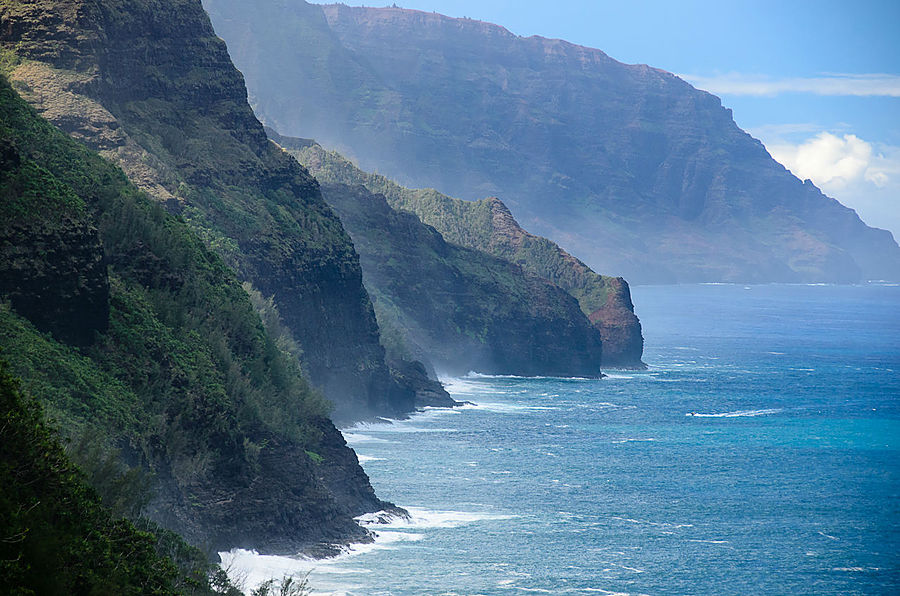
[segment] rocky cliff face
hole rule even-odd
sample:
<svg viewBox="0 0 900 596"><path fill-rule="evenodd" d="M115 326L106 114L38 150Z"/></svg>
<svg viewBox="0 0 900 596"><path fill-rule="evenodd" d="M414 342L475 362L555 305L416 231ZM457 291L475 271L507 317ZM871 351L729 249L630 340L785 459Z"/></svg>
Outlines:
<svg viewBox="0 0 900 596"><path fill-rule="evenodd" d="M477 236L470 232L458 236L459 240L520 265L528 272L550 280L574 296L591 322L601 333L603 340L603 365L613 367L642 368L643 340L640 321L635 314L628 284L622 277L611 277L598 275L583 263L549 240L533 235L522 229L505 204L496 198L484 199L490 218L490 223L482 228L490 231ZM459 201L458 208L463 209L479 208L477 203ZM448 220L433 213L426 219L436 218L443 222ZM432 211L420 206L418 211ZM447 205L441 205L441 210L447 210Z"/></svg>
<svg viewBox="0 0 900 596"><path fill-rule="evenodd" d="M324 183L342 183L364 186L373 193L383 194L390 205L396 209L413 213L423 222L435 228L448 242L492 255L521 267L523 271L554 283L577 299L582 311L601 333L603 341L603 366L644 367L641 360L643 347L640 322L635 315L628 286L624 279L599 275L551 241L528 233L516 221L507 207L499 199L493 198L474 202L450 198L432 189L414 190L401 187L384 176L364 172L338 153L326 151L318 144L310 140L285 137L268 128L270 137L292 154Z"/></svg>
<svg viewBox="0 0 900 596"><path fill-rule="evenodd" d="M515 265L485 253L447 243L437 231L423 223L413 214L392 209L382 195L375 195L363 187L329 183L322 188L326 199L337 211L359 249L366 286L372 291L383 327L399 329L404 343L398 349L410 349L413 357L430 361L437 370L461 375L469 371L522 375L595 376L600 374L601 336L580 310L574 298L543 279L531 276Z"/></svg>
<svg viewBox="0 0 900 596"><path fill-rule="evenodd" d="M634 283L716 281L850 281L900 278L900 249L889 233L865 226L853 212L792 175L772 159L760 143L741 131L718 99L659 69L617 62L599 50L537 37L521 38L496 25L411 10L258 2L252 11L236 0L205 0L217 30L229 43L236 64L246 76L258 115L283 134L312 138L356 160L367 171L377 170L410 187L432 187L466 200L500 195L526 229L554 240L596 270L624 276Z"/></svg>
<svg viewBox="0 0 900 596"><path fill-rule="evenodd" d="M16 310L28 318L39 328L70 344L84 347L94 342L95 334L105 332L109 323L109 282L105 257L97 229L92 223L85 206L79 198L66 192L47 171L25 156L9 137L0 141L0 192L3 202L0 206L0 288Z"/></svg>
<svg viewBox="0 0 900 596"><path fill-rule="evenodd" d="M327 407L302 377L299 368L269 337L233 271L205 246L181 219L168 214L129 183L122 172L39 117L0 76L0 128L4 138L0 174L0 349L26 391L43 403L73 444L88 444L98 456L77 462L87 470L101 468L101 479L117 504L126 495L131 516L140 511L204 549L250 548L288 554L371 537L351 518L391 506L378 500L356 458L327 417ZM127 469L141 470L151 486L118 484Z"/></svg>
<svg viewBox="0 0 900 596"><path fill-rule="evenodd" d="M303 349L303 365L312 380L336 404L335 417L346 420L375 414L393 415L413 408L413 393L390 376L371 304L363 286L358 258L337 217L322 200L316 181L291 158L270 144L247 103L243 78L231 63L223 41L216 37L199 2L187 0L109 2L86 0L34 0L0 5L0 44L17 58L9 76L19 91L48 119L122 167L137 186L183 216L239 273L267 298L272 296L281 317Z"/></svg>

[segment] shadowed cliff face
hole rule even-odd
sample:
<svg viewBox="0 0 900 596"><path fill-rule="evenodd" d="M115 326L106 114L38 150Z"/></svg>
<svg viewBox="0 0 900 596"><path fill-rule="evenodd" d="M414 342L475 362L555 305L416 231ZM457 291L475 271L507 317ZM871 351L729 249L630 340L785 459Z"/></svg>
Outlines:
<svg viewBox="0 0 900 596"><path fill-rule="evenodd" d="M900 250L888 232L866 227L853 212L799 180L772 159L761 144L739 129L717 97L695 89L670 73L642 65L622 65L600 51L540 37L520 38L493 24L403 9L297 5L268 1L257 3L252 11L236 0L205 0L217 30L229 43L235 62L246 76L258 115L283 134L310 137L410 187L432 187L463 200L500 195L526 229L554 240L598 271L627 277L632 283L712 281L850 281L900 278Z"/></svg>
<svg viewBox="0 0 900 596"><path fill-rule="evenodd" d="M282 319L302 347L304 370L336 405L334 417L345 420L376 414L399 414L413 408L413 391L400 386L388 372L371 303L364 289L357 255L339 221L322 199L316 181L292 159L270 143L248 105L242 77L232 64L223 42L216 37L199 2L187 0L141 1L35 0L0 6L0 42L23 60L9 75L14 85L45 117L122 167L135 184L183 216L229 264L267 298L272 296Z"/></svg>
<svg viewBox="0 0 900 596"><path fill-rule="evenodd" d="M235 274L185 224L135 188L119 170L39 117L0 76L0 315L0 350L27 392L42 402L64 436L88 447L86 458L78 460L105 498L131 503L123 514L144 514L204 549L252 548L288 554L371 537L351 518L391 506L378 500L355 456L327 417L328 406L303 378L298 365L270 338ZM130 466L144 474L141 485L117 484Z"/></svg>
<svg viewBox="0 0 900 596"><path fill-rule="evenodd" d="M495 198L473 201L454 199L431 189L406 189L381 175L364 172L338 153L326 150L311 140L285 137L268 128L268 135L303 164L324 184L364 185L371 193L382 194L394 209L415 214L424 223L435 228L448 242L497 257L522 268L523 272L542 278L560 287L576 298L582 311L602 334L602 362L604 366L643 368L642 357L643 341L640 322L635 315L628 286L624 279L599 275L551 241L529 233L520 226L503 202ZM356 231L351 228L356 244L360 246ZM380 202L371 201L372 209Z"/></svg>
<svg viewBox="0 0 900 596"><path fill-rule="evenodd" d="M601 359L601 336L579 309L575 299L547 281L526 274L517 266L482 252L448 244L435 229L423 224L414 214L392 209L382 195L374 195L362 186L325 184L323 194L339 214L359 250L366 284L374 296L382 325L400 330L405 346L417 358L427 359L437 370L459 375L471 371L520 375L599 376Z"/></svg>
<svg viewBox="0 0 900 596"><path fill-rule="evenodd" d="M38 328L74 345L85 346L93 343L95 334L106 331L109 323L109 283L104 252L97 230L90 218L83 201L32 160L23 156L11 138L3 138L0 142L0 270L0 291L16 310L31 320Z"/></svg>

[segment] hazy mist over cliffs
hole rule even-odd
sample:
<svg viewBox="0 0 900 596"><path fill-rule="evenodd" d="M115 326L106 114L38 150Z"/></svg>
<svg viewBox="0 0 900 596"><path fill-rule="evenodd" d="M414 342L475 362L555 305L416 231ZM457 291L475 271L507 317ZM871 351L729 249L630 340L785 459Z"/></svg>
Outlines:
<svg viewBox="0 0 900 596"><path fill-rule="evenodd" d="M900 43L897 1L786 3L780 0L602 2L595 0L407 0L412 6L374 8L280 0L5 0L0 3L0 594L185 594L211 596L346 594L900 594L900 246Z"/></svg>
<svg viewBox="0 0 900 596"><path fill-rule="evenodd" d="M900 249L889 233L869 228L853 213L777 164L762 145L740 129L718 99L659 69L621 64L600 51L540 37L520 38L493 24L395 8L356 8L339 5L260 3L249 13L241 3L223 0L205 2L218 33L227 40L232 57L246 77L254 108L264 121L284 134L312 137L358 161L362 168L381 172L408 186L431 187L466 200L498 195L527 229L551 238L601 273L623 275L632 282L744 281L857 281L900 277Z"/></svg>

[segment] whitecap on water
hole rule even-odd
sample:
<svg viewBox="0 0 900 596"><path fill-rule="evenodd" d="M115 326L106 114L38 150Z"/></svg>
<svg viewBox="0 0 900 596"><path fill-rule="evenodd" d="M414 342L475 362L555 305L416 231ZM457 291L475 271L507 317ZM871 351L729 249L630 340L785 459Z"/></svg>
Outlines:
<svg viewBox="0 0 900 596"><path fill-rule="evenodd" d="M706 418L720 418L743 417L751 417L775 414L782 412L784 410L780 408L768 408L770 409L744 410L720 413L704 413L690 412L685 414L684 416Z"/></svg>
<svg viewBox="0 0 900 596"><path fill-rule="evenodd" d="M417 426L410 421L399 421L393 422L359 423L343 431L345 438L348 434L372 438L368 433L426 433L449 432L456 432L458 429L450 428L433 428Z"/></svg>
<svg viewBox="0 0 900 596"><path fill-rule="evenodd" d="M382 528L398 529L421 528L455 528L467 524L485 521L495 521L513 519L515 515L502 514L485 512L471 512L431 510L419 507L406 507L409 517L395 515L388 512L378 512L361 516L356 518L359 524L380 534Z"/></svg>
<svg viewBox="0 0 900 596"><path fill-rule="evenodd" d="M506 394L507 390L493 386L489 383L471 378L459 377L441 377L439 379L448 393L455 397L485 394Z"/></svg>
<svg viewBox="0 0 900 596"><path fill-rule="evenodd" d="M362 463L374 461L384 461L384 458L377 457L373 456L364 455L364 454L357 453L358 462Z"/></svg>
<svg viewBox="0 0 900 596"><path fill-rule="evenodd" d="M430 427L426 425L453 410L434 408L414 413L410 418L402 420L395 420L381 417L377 421L359 422L351 426L340 429L348 443L359 442L391 442L385 439L372 436L372 434L417 433L457 432L456 428L446 428Z"/></svg>
<svg viewBox="0 0 900 596"><path fill-rule="evenodd" d="M684 524L664 522L658 522L629 518L618 516L611 516L611 519L637 524L646 525L657 527L676 529L687 528L693 527L693 524Z"/></svg>
<svg viewBox="0 0 900 596"><path fill-rule="evenodd" d="M486 402L480 401L466 406L474 409L478 409L493 413L509 414L516 413L521 413L558 410L560 408L553 406L539 406L513 403L493 402Z"/></svg>
<svg viewBox="0 0 900 596"><path fill-rule="evenodd" d="M348 444L354 445L364 443L389 443L392 442L385 439L370 436L365 434L343 431L343 435Z"/></svg>

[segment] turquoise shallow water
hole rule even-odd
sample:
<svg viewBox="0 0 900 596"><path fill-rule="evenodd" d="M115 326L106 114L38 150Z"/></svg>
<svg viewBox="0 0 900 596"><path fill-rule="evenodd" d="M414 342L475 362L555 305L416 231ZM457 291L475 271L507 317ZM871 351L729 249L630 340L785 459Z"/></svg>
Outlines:
<svg viewBox="0 0 900 596"><path fill-rule="evenodd" d="M767 594L889 594L900 590L900 287L754 286L635 287L634 300L645 329L647 372L614 371L604 380L498 378L474 375L447 381L453 396L478 404L453 411L431 410L402 422L361 425L345 431L381 497L412 509L412 521L372 526L380 541L333 560L314 562L236 554L235 567L251 566L250 579L292 570L312 570L310 578L317 592L345 594Z"/></svg>

